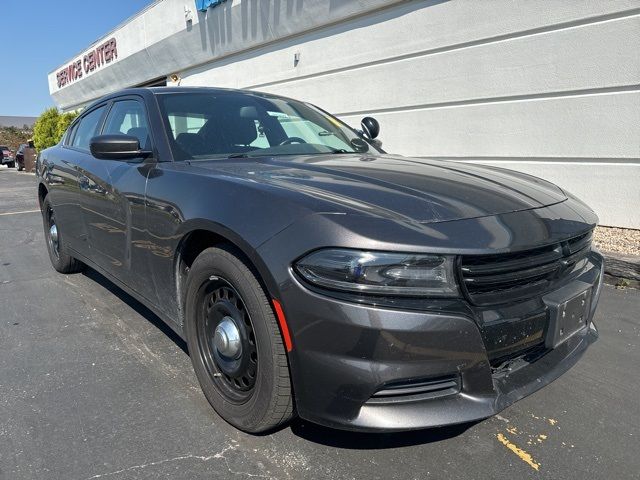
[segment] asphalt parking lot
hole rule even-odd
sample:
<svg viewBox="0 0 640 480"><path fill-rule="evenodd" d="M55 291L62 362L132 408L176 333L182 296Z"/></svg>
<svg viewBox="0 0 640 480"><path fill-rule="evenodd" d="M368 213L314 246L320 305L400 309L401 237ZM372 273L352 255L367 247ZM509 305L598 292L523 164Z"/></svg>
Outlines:
<svg viewBox="0 0 640 480"><path fill-rule="evenodd" d="M284 479L330 479L605 478L640 478L640 291L605 286L596 319L601 337L574 368L548 387L510 407L500 415L471 425L397 434L356 434L327 429L299 420L274 434L257 437L243 434L221 420L208 405L197 384L185 346L157 317L94 271L66 276L54 272L46 255L33 175L0 168L0 479L119 479L134 478L225 479L250 477Z"/></svg>

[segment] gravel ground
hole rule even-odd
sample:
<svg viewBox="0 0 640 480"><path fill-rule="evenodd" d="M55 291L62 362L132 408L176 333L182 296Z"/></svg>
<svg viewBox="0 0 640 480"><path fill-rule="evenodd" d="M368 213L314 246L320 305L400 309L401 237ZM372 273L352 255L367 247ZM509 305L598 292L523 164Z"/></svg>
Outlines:
<svg viewBox="0 0 640 480"><path fill-rule="evenodd" d="M609 227L604 227L600 226L595 229L594 242L598 249L605 252L609 252L618 253L626 255L640 255L640 230Z"/></svg>

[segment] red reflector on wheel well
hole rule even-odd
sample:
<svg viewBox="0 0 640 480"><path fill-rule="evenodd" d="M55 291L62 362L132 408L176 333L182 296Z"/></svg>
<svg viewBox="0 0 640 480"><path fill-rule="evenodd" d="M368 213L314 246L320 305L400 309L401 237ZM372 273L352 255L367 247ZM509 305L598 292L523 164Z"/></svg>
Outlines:
<svg viewBox="0 0 640 480"><path fill-rule="evenodd" d="M275 299L272 300L278 322L283 338L285 345L286 351L289 352L292 350L292 342L290 334L283 310L281 305L279 301Z"/></svg>

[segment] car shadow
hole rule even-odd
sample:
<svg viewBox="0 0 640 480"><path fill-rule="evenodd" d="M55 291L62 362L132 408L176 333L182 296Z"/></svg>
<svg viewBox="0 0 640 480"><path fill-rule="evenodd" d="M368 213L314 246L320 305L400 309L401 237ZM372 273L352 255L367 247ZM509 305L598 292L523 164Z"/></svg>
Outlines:
<svg viewBox="0 0 640 480"><path fill-rule="evenodd" d="M361 450L388 449L427 444L454 438L464 433L478 422L466 423L444 427L398 432L360 432L340 430L311 423L301 419L297 418L290 425L291 432L295 435L308 441L336 448Z"/></svg>
<svg viewBox="0 0 640 480"><path fill-rule="evenodd" d="M117 297L161 331L175 343L184 353L188 354L188 348L186 342L169 326L158 316L151 310L94 269L88 267L83 271L83 275L101 286Z"/></svg>
<svg viewBox="0 0 640 480"><path fill-rule="evenodd" d="M478 422L473 422L444 427L398 432L361 432L341 430L323 426L309 422L296 417L290 424L286 424L264 434L269 435L289 428L292 434L307 441L336 448L361 450L388 449L427 444L454 438L464 433ZM147 320L161 331L188 355L188 348L186 342L158 316L152 311L97 271L88 267L84 270L83 275L107 290Z"/></svg>

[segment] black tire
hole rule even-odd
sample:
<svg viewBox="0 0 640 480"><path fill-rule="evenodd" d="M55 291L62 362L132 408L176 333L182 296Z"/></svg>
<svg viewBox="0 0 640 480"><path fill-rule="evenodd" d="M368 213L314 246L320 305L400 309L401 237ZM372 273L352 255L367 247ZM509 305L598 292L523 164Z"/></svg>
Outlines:
<svg viewBox="0 0 640 480"><path fill-rule="evenodd" d="M24 170L24 166L22 165L18 162L16 163L16 167L18 171L22 171Z"/></svg>
<svg viewBox="0 0 640 480"><path fill-rule="evenodd" d="M240 254L231 247L207 248L195 260L189 272L186 284L185 313L185 331L190 355L198 380L207 399L218 414L229 423L246 432L257 433L271 430L288 421L293 415L293 398L287 357L277 322L269 299L252 270L239 258ZM230 318L237 329L241 346L238 360L223 356L213 343L215 329L225 320Z"/></svg>
<svg viewBox="0 0 640 480"><path fill-rule="evenodd" d="M42 209L44 232L47 249L52 266L57 271L64 274L77 273L83 270L85 266L83 263L67 254L61 233L57 229L57 239L52 238L52 225L58 227L55 221L55 213L47 196L42 203Z"/></svg>
<svg viewBox="0 0 640 480"><path fill-rule="evenodd" d="M9 162L11 163L7 163L7 167L10 168L15 168L15 162Z"/></svg>

